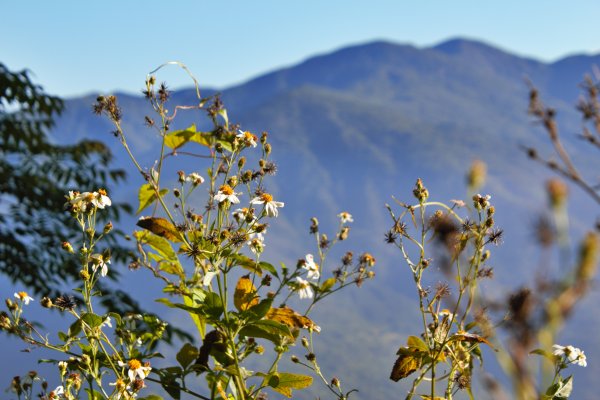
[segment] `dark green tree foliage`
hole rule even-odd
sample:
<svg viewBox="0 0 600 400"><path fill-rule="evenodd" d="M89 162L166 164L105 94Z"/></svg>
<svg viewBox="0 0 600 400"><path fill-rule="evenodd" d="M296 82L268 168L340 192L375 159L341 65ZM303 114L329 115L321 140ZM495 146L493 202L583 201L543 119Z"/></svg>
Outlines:
<svg viewBox="0 0 600 400"><path fill-rule="evenodd" d="M57 296L65 285L77 278L80 268L75 257L62 249L61 242L73 240L78 231L73 219L64 211L65 195L69 190L93 191L124 179L125 171L110 169L108 165L112 157L110 150L101 142L85 140L71 145L59 145L51 142L47 132L63 109L63 101L57 97L47 95L40 86L32 82L27 71L11 72L0 62L0 272L10 278L16 287L23 285L31 289L38 295ZM126 293L109 289L105 284L100 290L111 295L105 297L107 309L137 310L136 304ZM125 261L128 253L127 249L112 242L113 261ZM119 204L109 208L109 219L118 220L120 213L130 211L127 205ZM117 273L113 267L109 275L115 280ZM110 234L111 238L119 238L119 234Z"/></svg>

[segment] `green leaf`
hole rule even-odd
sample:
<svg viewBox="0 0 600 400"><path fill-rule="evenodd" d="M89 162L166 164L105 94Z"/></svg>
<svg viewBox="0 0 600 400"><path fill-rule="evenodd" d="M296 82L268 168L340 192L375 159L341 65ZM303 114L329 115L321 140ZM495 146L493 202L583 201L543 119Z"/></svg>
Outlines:
<svg viewBox="0 0 600 400"><path fill-rule="evenodd" d="M196 134L196 127L194 123L190 127L184 130L180 130L172 132L166 135L164 139L164 142L166 146L174 150L182 146L191 140Z"/></svg>
<svg viewBox="0 0 600 400"><path fill-rule="evenodd" d="M260 320L247 325L242 328L239 333L240 336L245 337L263 338L277 344L281 342L281 337L287 337L293 340L294 338L288 326L278 322L269 320Z"/></svg>
<svg viewBox="0 0 600 400"><path fill-rule="evenodd" d="M81 324L82 324L80 319L78 319L78 320L71 324L68 330L68 333L67 333L69 337L74 337L78 335L81 331Z"/></svg>
<svg viewBox="0 0 600 400"><path fill-rule="evenodd" d="M178 262L178 258L169 241L163 237L154 234L150 232L145 230L146 231L135 231L134 236L140 243L145 244L149 246L165 259L174 262Z"/></svg>
<svg viewBox="0 0 600 400"><path fill-rule="evenodd" d="M273 302L273 298L267 298L262 300L257 304L248 309L248 313L251 314L254 319L259 320L263 318L271 308Z"/></svg>
<svg viewBox="0 0 600 400"><path fill-rule="evenodd" d="M139 400L163 400L163 397L154 394L140 398L137 399Z"/></svg>
<svg viewBox="0 0 600 400"><path fill-rule="evenodd" d="M233 254L230 258L234 260L236 265L240 266L252 272L257 274L258 276L262 276L262 270L259 263L254 260L253 259L241 254Z"/></svg>
<svg viewBox="0 0 600 400"><path fill-rule="evenodd" d="M559 358L550 352L542 349L535 349L530 352L530 354L534 354L539 355L546 358L553 363L555 363Z"/></svg>
<svg viewBox="0 0 600 400"><path fill-rule="evenodd" d="M209 292L211 293L207 293L202 305L202 310L204 314L213 319L218 319L223 311L223 305L221 299L218 294L213 292Z"/></svg>
<svg viewBox="0 0 600 400"><path fill-rule="evenodd" d="M273 276L278 277L278 274L276 269L272 264L262 261L260 263L259 261L258 267L263 270L265 270L273 275Z"/></svg>
<svg viewBox="0 0 600 400"><path fill-rule="evenodd" d="M423 340L416 336L409 336L407 340L407 346L410 347L415 348L421 351L428 352L429 350L427 346Z"/></svg>
<svg viewBox="0 0 600 400"><path fill-rule="evenodd" d="M95 328L99 326L103 323L104 319L100 316L93 313L85 313L81 315L81 320L86 323L86 324L92 328Z"/></svg>
<svg viewBox="0 0 600 400"><path fill-rule="evenodd" d="M176 358L179 363L184 369L188 367L191 363L197 359L199 353L197 348L189 343L185 343L182 347L177 354Z"/></svg>
<svg viewBox="0 0 600 400"><path fill-rule="evenodd" d="M204 336L206 332L206 328L204 319L199 315L196 313L188 311L188 313L192 319L197 328L201 338L204 338ZM187 296L183 296L184 301L184 305L191 307L195 306L195 303L193 299Z"/></svg>
<svg viewBox="0 0 600 400"><path fill-rule="evenodd" d="M281 372L279 372L270 377L268 381L269 386L273 388L277 392L289 398L293 397L292 396L292 388L297 390L306 388L312 385L313 379L311 376Z"/></svg>
<svg viewBox="0 0 600 400"><path fill-rule="evenodd" d="M138 194L139 205L136 214L139 214L143 210L152 204L157 200L156 192L151 184L148 183L141 186L140 187ZM168 194L168 189L161 189L159 193L162 198L167 192Z"/></svg>

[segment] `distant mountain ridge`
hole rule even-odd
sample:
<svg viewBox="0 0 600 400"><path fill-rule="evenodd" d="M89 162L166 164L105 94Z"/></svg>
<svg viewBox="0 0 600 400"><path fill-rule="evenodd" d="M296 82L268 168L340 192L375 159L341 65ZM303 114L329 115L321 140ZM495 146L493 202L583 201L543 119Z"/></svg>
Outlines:
<svg viewBox="0 0 600 400"><path fill-rule="evenodd" d="M532 80L546 101L557 109L565 144L582 165L594 166L598 156L572 134L579 130L579 118L573 107L578 97L578 83L600 63L600 54L572 56L549 64L519 56L473 40L455 39L427 48L381 41L351 46L304 60L298 64L264 74L241 84L220 91L232 121L253 132L269 131L279 172L267 188L286 204L279 219L273 222L266 242L269 257L290 263L314 250L307 232L309 217L316 216L333 231L337 212L348 211L355 215L349 244L355 251L370 250L378 260L378 279L355 292L340 296L314 317L325 327L320 339L328 345L332 362L325 362L331 371L361 389L357 399L379 399L397 397L405 388L387 379L396 351L408 333L418 333L407 317L415 297L397 253L383 244L383 233L390 227L383 204L391 201L390 196L409 201L416 177L422 177L432 196L443 201L465 197L464 175L472 160L482 158L488 163L489 177L485 192L491 194L498 211L497 221L506 231L505 246L495 250L497 282L489 287L490 293L501 294L508 287L525 281L535 273L531 266L538 255L531 241L531 224L544 201L543 179L551 174L524 157L521 146L534 146L551 155L543 130L533 124L526 114L528 89L524 79ZM74 140L85 137L99 138L111 144L119 165L128 167L131 185L111 189L115 196L133 201L138 197L133 188L141 182L116 139L110 135L110 123L91 114L92 96L70 99L53 135L59 140ZM151 168L156 158L152 143L156 135L142 125L148 109L144 98L124 94L119 100L124 112L123 126L134 151L144 167ZM596 209L581 193L572 187L572 208L576 211L575 234L579 234ZM575 398L594 398L593 379L600 369L592 363L585 371L577 371ZM569 336L580 343L591 361L600 359L600 338L583 334L583 328ZM600 316L591 306L600 297L594 292L585 307L587 327L599 326ZM171 104L196 104L193 89L174 91ZM179 115L173 129L185 127L205 117L190 112ZM369 369L350 364L341 367L334 361L355 353ZM187 172L205 172L196 159L185 159ZM576 323L583 323L582 311L575 316ZM215 93L215 89L205 89L203 95ZM369 342L374 336L382 338L379 342Z"/></svg>

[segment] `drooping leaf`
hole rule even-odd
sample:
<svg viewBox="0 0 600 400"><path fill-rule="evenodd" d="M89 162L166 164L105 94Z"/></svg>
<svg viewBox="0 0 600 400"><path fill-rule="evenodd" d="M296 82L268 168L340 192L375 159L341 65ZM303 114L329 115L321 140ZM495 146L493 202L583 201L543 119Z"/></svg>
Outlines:
<svg viewBox="0 0 600 400"><path fill-rule="evenodd" d="M484 343L491 347L492 348L494 348L490 342L485 338L479 335L472 333L460 331L450 337L449 341L464 341L474 343Z"/></svg>
<svg viewBox="0 0 600 400"><path fill-rule="evenodd" d="M157 199L156 193L154 189L151 184L148 183L141 186L138 192L138 196L139 204L136 214L139 214L143 210L155 202ZM168 189L161 189L159 193L161 197L168 193Z"/></svg>
<svg viewBox="0 0 600 400"><path fill-rule="evenodd" d="M274 374L269 378L268 382L269 386L273 388L273 390L289 398L293 397L292 396L292 390L294 389L298 390L306 388L312 385L313 379L311 376L302 375L283 372L279 372Z"/></svg>
<svg viewBox="0 0 600 400"><path fill-rule="evenodd" d="M408 376L418 369L421 365L421 357L416 357L410 354L401 354L396 361L393 367L391 372L390 379L396 382Z"/></svg>
<svg viewBox="0 0 600 400"><path fill-rule="evenodd" d="M240 311L245 311L251 307L259 303L259 299L256 292L256 289L249 276L242 276L238 281L235 289L234 296L234 304L236 308Z"/></svg>
<svg viewBox="0 0 600 400"><path fill-rule="evenodd" d="M173 242L182 242L182 238L181 234L171 222L164 218L154 217L147 217L138 219L137 225L155 234Z"/></svg>
<svg viewBox="0 0 600 400"><path fill-rule="evenodd" d="M279 322L286 325L291 328L311 329L317 332L320 332L320 327L313 322L312 320L305 316L303 316L296 312L290 308L285 307L281 308L271 308L265 316L265 318L271 320Z"/></svg>
<svg viewBox="0 0 600 400"><path fill-rule="evenodd" d="M174 131L166 135L164 139L164 142L166 146L174 150L175 150L182 146L191 140L196 134L196 128L195 124L193 124L186 129L182 130Z"/></svg>

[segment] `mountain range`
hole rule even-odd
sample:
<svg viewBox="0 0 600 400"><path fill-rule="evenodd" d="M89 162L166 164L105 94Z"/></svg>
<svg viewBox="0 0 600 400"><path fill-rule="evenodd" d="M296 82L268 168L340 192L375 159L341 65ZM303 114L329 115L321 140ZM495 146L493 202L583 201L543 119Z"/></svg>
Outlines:
<svg viewBox="0 0 600 400"><path fill-rule="evenodd" d="M279 219L272 223L267 238L267 258L292 264L307 253L316 251L308 233L309 217L317 216L323 226L335 230L338 212L349 211L355 220L345 249L368 250L377 258L377 276L373 281L330 300L313 317L322 326L320 356L325 371L339 377L348 388L357 386L359 399L401 398L407 387L387 379L397 351L409 334L418 334L415 304L416 298L409 273L398 252L384 243L384 234L391 226L384 203L393 203L391 196L412 202L412 188L417 178L422 178L433 200L466 199L465 174L473 160L482 159L488 164L488 178L485 188L497 209L497 224L505 230L505 243L494 251L495 280L485 285L487 291L500 299L507 290L528 282L539 270L541 253L533 241L533 224L545 207L544 180L553 175L526 157L522 146L535 147L542 154L552 154L545 131L527 116L528 82L536 86L546 102L556 109L565 145L584 171L592 171L597 156L576 135L582 122L574 107L579 95L578 83L600 63L600 55L576 55L550 63L521 57L477 41L456 39L426 48L381 41L347 47L252 79L240 85L222 89L200 88L204 96L220 92L231 119L247 131L268 132L279 172L266 186L286 205ZM97 94L70 99L52 134L57 141L72 141L83 138L98 138L110 144L116 156L115 164L129 170L129 184L110 189L114 198L136 202L136 186L142 183L117 140L110 135L110 123L90 113ZM576 372L574 399L595 398L593 380L600 369L594 361L600 359L600 337L584 333L600 325L600 316L593 306L600 298L596 291L582 304L562 338L587 351L589 368ZM141 95L117 94L124 113L123 126L133 151L147 169L156 161L158 137L144 126L144 117L150 110ZM591 200L575 188L571 188L573 238L578 238L598 213ZM170 104L196 104L194 88L173 91ZM179 155L177 160L187 172L204 172L207 167L196 159ZM192 112L179 114L173 129L183 128L206 118ZM122 222L123 230L133 230L133 218ZM318 390L303 395L308 399L324 392ZM443 279L443 275L433 272L432 281ZM130 281L131 291L141 291ZM331 270L338 261L332 258Z"/></svg>

